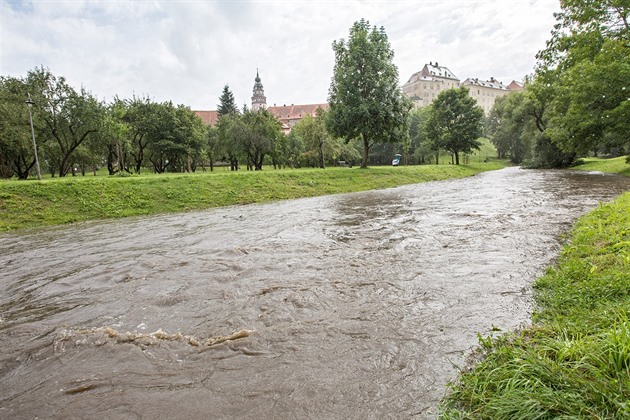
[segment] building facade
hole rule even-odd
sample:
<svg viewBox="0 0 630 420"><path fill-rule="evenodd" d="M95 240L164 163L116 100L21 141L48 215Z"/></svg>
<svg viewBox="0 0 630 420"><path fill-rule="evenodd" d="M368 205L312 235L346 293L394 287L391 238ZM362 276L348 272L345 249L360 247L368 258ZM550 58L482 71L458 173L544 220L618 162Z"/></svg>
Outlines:
<svg viewBox="0 0 630 420"><path fill-rule="evenodd" d="M487 81L469 78L461 84L468 89L470 96L476 100L478 105L484 110L485 115L489 114L497 98L504 96L510 92L507 86L506 86L492 77Z"/></svg>
<svg viewBox="0 0 630 420"><path fill-rule="evenodd" d="M467 88L471 97L475 99L486 115L488 115L494 104L496 99L514 91L522 90L523 86L519 82L514 81L507 86L492 77L486 81L475 78L469 78L462 82L446 67L431 63L425 64L422 70L413 74L407 82L402 87L403 93L411 99L415 107L424 107L430 105L441 91L453 88L457 88L463 86Z"/></svg>
<svg viewBox="0 0 630 420"><path fill-rule="evenodd" d="M407 82L402 87L402 92L412 100L414 107L422 107L430 105L440 92L449 89L459 87L459 80L447 67L441 66L437 63L425 64L422 70L413 74Z"/></svg>

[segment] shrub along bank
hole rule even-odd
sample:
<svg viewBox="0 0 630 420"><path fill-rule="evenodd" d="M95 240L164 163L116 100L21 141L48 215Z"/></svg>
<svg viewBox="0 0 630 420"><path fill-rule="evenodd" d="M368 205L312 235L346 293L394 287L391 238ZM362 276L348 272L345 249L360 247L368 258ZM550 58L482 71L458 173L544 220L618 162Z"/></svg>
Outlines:
<svg viewBox="0 0 630 420"><path fill-rule="evenodd" d="M534 283L537 307L531 328L494 338L480 338L481 361L460 376L442 405L442 418L498 418L521 419L566 418L630 418L630 193L626 193L611 203L601 206L578 221L556 264ZM615 165L614 161L592 160L579 169L602 170ZM626 165L616 172L628 171Z"/></svg>
<svg viewBox="0 0 630 420"><path fill-rule="evenodd" d="M488 163L473 163L469 165L439 165L357 168L339 168L262 171L254 172L221 172L194 174L171 174L119 177L72 177L32 181L0 181L0 232L18 229L64 224L82 221L164 213L171 213L225 206L366 190L391 187L399 185L470 176L483 171L499 169L506 165L502 160Z"/></svg>

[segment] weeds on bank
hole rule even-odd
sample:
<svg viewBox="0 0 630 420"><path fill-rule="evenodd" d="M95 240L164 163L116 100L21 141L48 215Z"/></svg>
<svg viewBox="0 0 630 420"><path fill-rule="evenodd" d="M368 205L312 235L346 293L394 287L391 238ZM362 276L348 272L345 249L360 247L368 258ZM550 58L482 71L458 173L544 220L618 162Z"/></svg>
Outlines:
<svg viewBox="0 0 630 420"><path fill-rule="evenodd" d="M538 309L534 316L534 327L497 338L480 338L481 361L469 371L463 372L442 405L442 418L485 418L534 419L569 418L630 418L630 236L630 192L610 204L601 206L578 222L556 265L534 284Z"/></svg>

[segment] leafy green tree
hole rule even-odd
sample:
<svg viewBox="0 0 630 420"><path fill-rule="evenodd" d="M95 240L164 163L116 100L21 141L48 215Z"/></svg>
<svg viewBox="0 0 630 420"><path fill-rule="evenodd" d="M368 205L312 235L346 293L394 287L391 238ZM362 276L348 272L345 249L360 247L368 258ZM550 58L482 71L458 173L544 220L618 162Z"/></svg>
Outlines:
<svg viewBox="0 0 630 420"><path fill-rule="evenodd" d="M133 167L136 174L140 173L145 161L145 155L150 139L149 133L157 131L155 125L159 124L159 104L153 103L148 97L140 98L135 96L125 101L120 110L122 121L126 124L127 128L126 132L129 143L129 153L133 162Z"/></svg>
<svg viewBox="0 0 630 420"><path fill-rule="evenodd" d="M27 179L30 171L34 166L35 162L28 111L26 100L29 87L24 80L11 77L0 77L0 178L10 178L15 174L21 180ZM42 141L41 135L44 126L36 107L34 107L33 122L37 137Z"/></svg>
<svg viewBox="0 0 630 420"><path fill-rule="evenodd" d="M325 157L324 152L325 146L331 142L331 137L327 130L324 116L320 108L316 117L309 115L307 115L298 122L292 131L295 135L301 139L307 150L312 150L316 157L318 168L325 168Z"/></svg>
<svg viewBox="0 0 630 420"><path fill-rule="evenodd" d="M174 106L170 101L155 105L148 135L147 155L156 173L193 171L201 157L202 145L206 136L204 123L187 107L182 105Z"/></svg>
<svg viewBox="0 0 630 420"><path fill-rule="evenodd" d="M398 81L398 69L393 63L394 55L383 27L371 27L368 21L363 19L351 26L348 42L343 39L333 42L333 48L335 55L335 64L328 99L330 107L327 122L328 130L332 135L344 138L347 142L355 138L360 138L363 144L363 158L361 167L368 167L370 149L375 143L402 142L408 132L408 113L411 108L411 103L402 93Z"/></svg>
<svg viewBox="0 0 630 420"><path fill-rule="evenodd" d="M240 115L235 113L230 113L223 116L218 120L217 127L217 135L216 150L218 155L229 160L231 170L236 172L239 168L239 160L242 154L242 150L237 140L243 136L245 131L244 123Z"/></svg>
<svg viewBox="0 0 630 420"><path fill-rule="evenodd" d="M553 146L566 156L616 149L630 151L630 141L627 136L630 117L627 88L630 72L630 32L629 25L630 3L626 0L566 0L561 2L561 12L556 15L557 23L546 48L538 54L539 63L536 79L551 73L555 75L552 86L553 94L549 96L549 106L546 111L548 124L546 134ZM558 159L564 163L567 159Z"/></svg>
<svg viewBox="0 0 630 420"><path fill-rule="evenodd" d="M426 125L430 115L431 109L430 107L424 107L413 109L410 115L409 138L410 139L407 154L412 157L414 163L423 164L428 162L433 152L433 145L427 135Z"/></svg>
<svg viewBox="0 0 630 420"><path fill-rule="evenodd" d="M466 88L462 87L445 90L441 92L432 103L429 117L427 123L427 133L432 140L436 149L443 148L454 155L456 164L459 165L459 153L471 153L473 149L479 149L481 143L477 140L482 134L484 112L474 99L470 97Z"/></svg>
<svg viewBox="0 0 630 420"><path fill-rule="evenodd" d="M266 109L261 109L257 111L244 113L242 117L244 130L236 140L239 144L247 160L248 167L257 170L262 170L262 168L265 156L271 154L275 148L275 143L282 134L281 122Z"/></svg>
<svg viewBox="0 0 630 420"><path fill-rule="evenodd" d="M586 154L591 151L596 153L603 148L619 147L630 143L627 135L630 130L630 107L628 99L628 92L630 76L630 49L626 41L606 40L597 54L591 59L581 60L573 65L562 74L557 83L557 95L552 108L550 138L564 150L572 150L580 154Z"/></svg>
<svg viewBox="0 0 630 420"><path fill-rule="evenodd" d="M499 158L509 158L513 163L520 164L526 159L531 158L531 135L534 130L534 122L533 117L530 112L531 108L531 104L526 91L520 91L497 99L486 121L486 128L485 132L497 149Z"/></svg>
<svg viewBox="0 0 630 420"><path fill-rule="evenodd" d="M127 110L127 102L116 97L108 107L103 129L103 142L106 148L106 159L109 176L121 172L130 172L129 166L130 162L131 138L131 127L124 120Z"/></svg>
<svg viewBox="0 0 630 420"><path fill-rule="evenodd" d="M66 176L73 165L73 154L81 144L100 130L102 125L105 111L103 104L82 87L79 93L67 84L64 77L55 77L48 69L39 68L29 72L28 78L43 86L41 110L43 119L47 126L49 134L56 144L55 148L59 158L58 167L58 173L60 177Z"/></svg>

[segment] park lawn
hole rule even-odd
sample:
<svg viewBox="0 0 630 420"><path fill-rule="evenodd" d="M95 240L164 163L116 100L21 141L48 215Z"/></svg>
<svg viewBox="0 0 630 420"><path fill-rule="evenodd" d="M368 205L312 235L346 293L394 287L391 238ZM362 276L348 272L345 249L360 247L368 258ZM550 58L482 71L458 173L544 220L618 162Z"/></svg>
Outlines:
<svg viewBox="0 0 630 420"><path fill-rule="evenodd" d="M29 228L57 225L90 220L190 211L222 206L246 204L385 188L414 183L470 176L483 171L498 169L506 166L506 162L492 159L487 163L473 162L469 165L432 165L392 167L305 169L268 170L253 172L244 171L232 172L221 170L211 172L188 174L171 174L132 176L98 176L50 178L39 181L0 181L0 232Z"/></svg>
<svg viewBox="0 0 630 420"><path fill-rule="evenodd" d="M611 203L602 206L578 220L555 265L534 283L536 309L531 327L494 337L481 337L476 364L467 367L451 386L450 392L441 405L442 419L463 419L516 418L520 419L557 418L630 418L630 193L625 193ZM624 158L615 160L591 160L577 169L628 173Z"/></svg>
<svg viewBox="0 0 630 420"><path fill-rule="evenodd" d="M618 157L609 159L601 158L589 158L581 159L584 163L574 167L574 169L615 173L627 176L630 176L630 165L626 161L626 157Z"/></svg>

